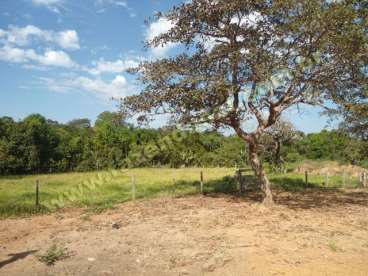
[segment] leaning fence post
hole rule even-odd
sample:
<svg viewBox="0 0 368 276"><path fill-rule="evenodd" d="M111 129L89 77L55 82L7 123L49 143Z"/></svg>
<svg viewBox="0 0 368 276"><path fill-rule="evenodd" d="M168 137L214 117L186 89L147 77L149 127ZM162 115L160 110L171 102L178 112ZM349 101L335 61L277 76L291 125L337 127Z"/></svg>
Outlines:
<svg viewBox="0 0 368 276"><path fill-rule="evenodd" d="M132 200L135 200L136 198L136 189L135 176L133 176L131 177L132 191Z"/></svg>
<svg viewBox="0 0 368 276"><path fill-rule="evenodd" d="M200 174L200 192L203 196L203 171L201 171Z"/></svg>
<svg viewBox="0 0 368 276"><path fill-rule="evenodd" d="M39 194L39 181L37 178L36 183L36 197L35 201L36 209L38 210L40 206L40 204L39 199L40 201Z"/></svg>
<svg viewBox="0 0 368 276"><path fill-rule="evenodd" d="M305 171L305 185L308 186L308 171Z"/></svg>

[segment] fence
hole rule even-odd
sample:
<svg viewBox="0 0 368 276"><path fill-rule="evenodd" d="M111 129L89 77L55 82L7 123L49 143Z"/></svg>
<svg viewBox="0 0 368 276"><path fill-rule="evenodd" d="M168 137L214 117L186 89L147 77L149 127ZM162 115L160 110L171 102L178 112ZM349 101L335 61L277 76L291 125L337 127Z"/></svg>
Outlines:
<svg viewBox="0 0 368 276"><path fill-rule="evenodd" d="M313 175L306 171L305 170L304 177L304 182L306 186L310 186L310 178L319 179L323 178L322 186L326 188L332 187L343 188L359 188L357 187L368 188L368 174L365 170L359 173L359 178L355 176L348 174L345 170L340 173L336 174L336 173L327 172L323 174Z"/></svg>
<svg viewBox="0 0 368 276"><path fill-rule="evenodd" d="M174 196L178 196L192 194L203 194L215 192L236 194L234 193L244 194L254 187L257 189L257 180L249 168L231 169L201 169L185 169L181 170L192 174L190 178L184 175L176 174L179 170L172 170L172 174L171 178L167 175L161 177L156 175L156 181L152 180L154 174L158 174L165 173L165 169L141 169L140 174L135 172L140 170L122 170L98 173L76 185L68 186L71 188L65 189L60 189L62 192L51 194L46 179L36 179L33 193L27 192L24 193L28 201L22 207L23 201L13 202L14 204L0 206L0 213L3 213L2 209L15 209L19 207L19 213L31 213L57 209L69 206L87 206L88 197L103 194L106 189L115 189L116 193L112 196L115 200L110 200L110 194L106 196L102 196L101 202L107 206L120 202L145 198L153 197L159 194L163 194ZM368 175L366 171L362 171L359 177L350 175L345 171L338 174L327 173L324 175L314 175L306 171L304 173L294 174L286 174L270 175L270 180L275 186L286 183L288 187L295 186L307 188L315 186L329 188L345 188L368 187ZM221 170L225 173L212 176L216 170ZM113 181L115 186L110 186ZM92 205L96 203L91 201ZM28 199L32 199L31 203Z"/></svg>
<svg viewBox="0 0 368 276"><path fill-rule="evenodd" d="M88 180L84 181L80 184L58 195L57 197L58 198L42 204L48 208L56 207L60 208L64 206L66 202L73 201L77 198L82 196L83 193L92 191L109 182L113 178L123 173L120 171L113 171L105 173L100 173L96 176ZM304 183L306 187L313 185L313 179L318 183L321 178L323 178L322 187L329 188L355 188L357 187L368 188L368 173L364 171L360 174L359 180L349 175L344 171L339 175L334 175L328 172L324 175L312 175L307 171L304 172ZM254 174L250 168L242 168L237 170L236 170L234 178L236 185L236 190L241 194L247 191L250 186L255 183L247 182L245 177ZM200 171L198 177L197 190L202 196L205 192L204 172ZM137 180L135 175L131 175L131 200L137 200ZM40 181L36 179L35 192L35 205L38 210L40 207ZM174 177L173 182L172 193L174 196L178 188L179 182Z"/></svg>

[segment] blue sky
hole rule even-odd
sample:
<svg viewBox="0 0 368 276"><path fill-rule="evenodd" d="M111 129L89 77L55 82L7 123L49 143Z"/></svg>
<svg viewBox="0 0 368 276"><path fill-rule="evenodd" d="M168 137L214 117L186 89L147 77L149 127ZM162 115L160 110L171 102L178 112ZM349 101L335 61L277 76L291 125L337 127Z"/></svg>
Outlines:
<svg viewBox="0 0 368 276"><path fill-rule="evenodd" d="M153 15L155 11L166 11L173 5L182 2L171 0L86 0L81 1L69 0L0 0L0 116L10 116L19 120L32 113L39 113L48 118L62 122L66 122L75 118L89 118L94 121L98 114L106 110L116 110L116 103L111 101L111 97L123 97L136 92L139 88L133 77L125 73L126 68L133 66L143 59L164 56L175 50L173 44L162 48L145 50L142 42L170 28L170 24L164 20L145 25L144 20ZM312 108L303 108L301 114L292 111L285 116L292 121L297 128L306 132L317 132L326 126L326 118L319 117L319 110Z"/></svg>

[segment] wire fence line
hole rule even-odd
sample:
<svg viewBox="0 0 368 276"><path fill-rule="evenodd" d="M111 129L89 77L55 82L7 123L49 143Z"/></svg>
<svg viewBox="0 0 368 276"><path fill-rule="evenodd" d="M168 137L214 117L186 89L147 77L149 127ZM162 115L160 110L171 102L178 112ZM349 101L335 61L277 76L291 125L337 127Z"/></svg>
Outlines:
<svg viewBox="0 0 368 276"><path fill-rule="evenodd" d="M85 180L81 183L65 191L58 194L56 198L42 203L42 205L49 209L61 208L65 207L66 203L76 201L88 193L90 193L99 189L104 185L109 183L115 178L120 178L123 176L130 177L131 181L131 185L130 196L132 200L143 197L147 194L146 188L140 189L139 184L139 179L130 170L126 169L124 170L114 170L105 172L101 172L96 175ZM342 175L338 174L313 175L305 171L304 178L305 187L309 187L319 181L323 178L322 185L317 185L327 188L355 188L359 187L368 188L368 172L362 172L358 179L344 172ZM254 186L255 182L248 179L254 175L250 168L241 168L236 170L233 179L235 183L234 188L241 194L247 191L247 187ZM204 172L200 170L197 183L191 183L195 188L192 193L205 194L205 189ZM175 195L183 181L177 180L174 177L172 183L172 188L162 188L162 192L170 192ZM36 188L36 206L40 206L39 189L39 182L37 179Z"/></svg>
<svg viewBox="0 0 368 276"><path fill-rule="evenodd" d="M256 178L250 168L230 168L223 174L212 175L217 169L196 168L190 170L190 177L187 176L188 171L172 170L167 171L155 169L140 170L132 169L114 170L103 172L99 172L75 184L72 183L64 189L60 187L55 189L52 182L48 183L48 179L37 178L34 183L35 190L24 191L21 197L15 197L7 202L0 202L0 215L15 214L28 214L46 212L68 207L76 207L99 208L104 209L107 205L113 207L114 204L132 200L162 196L177 196L214 193L245 194L253 190L259 189ZM313 188L326 189L343 188L347 189L368 187L368 174L364 170L358 177L345 172L336 174L328 173L324 175L317 175L306 171L302 173L270 174L270 179L273 186L291 191L293 190ZM156 174L154 178L152 174Z"/></svg>

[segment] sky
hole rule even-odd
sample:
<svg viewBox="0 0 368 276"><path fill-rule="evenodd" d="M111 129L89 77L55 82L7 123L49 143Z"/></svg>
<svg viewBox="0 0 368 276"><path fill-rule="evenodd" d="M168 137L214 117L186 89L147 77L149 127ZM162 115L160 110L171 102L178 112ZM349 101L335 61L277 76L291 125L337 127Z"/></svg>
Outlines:
<svg viewBox="0 0 368 276"><path fill-rule="evenodd" d="M110 98L119 98L139 92L139 84L134 77L125 72L126 69L136 65L144 59L165 57L174 51L176 46L171 44L153 49L144 49L144 41L170 28L170 23L163 19L145 24L145 19L153 16L156 11L166 11L174 5L179 4L181 0L11 0L0 0L0 116L10 116L16 119L21 119L32 113L38 113L50 119L65 123L76 118L88 118L94 121L98 114L106 110L117 111L117 103ZM320 109L303 107L298 113L295 108L285 115L298 129L308 133L319 131L327 126L327 117L320 117ZM161 120L157 120L152 126L159 126Z"/></svg>

